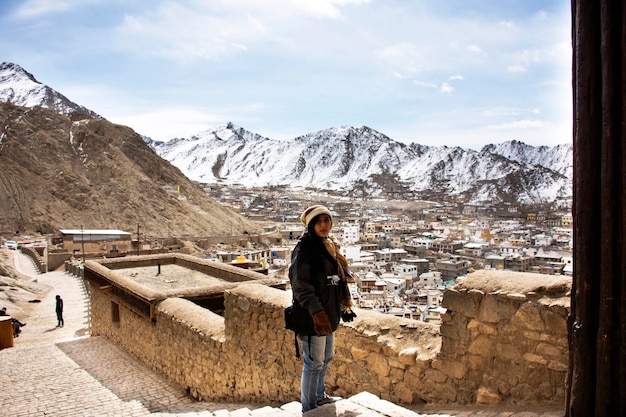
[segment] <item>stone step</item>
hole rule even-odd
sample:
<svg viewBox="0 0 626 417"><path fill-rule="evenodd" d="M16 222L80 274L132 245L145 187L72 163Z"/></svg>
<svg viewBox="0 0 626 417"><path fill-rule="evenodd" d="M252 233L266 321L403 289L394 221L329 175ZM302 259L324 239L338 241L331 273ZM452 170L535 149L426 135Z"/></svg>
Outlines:
<svg viewBox="0 0 626 417"><path fill-rule="evenodd" d="M421 417L421 415L385 400L381 400L375 395L365 392L363 392L347 399L343 399L336 402L319 407L306 413L306 417L335 417L339 415L346 415L362 417ZM252 410L246 407L234 410L219 410L206 414L194 414L194 416L231 417L291 417L301 415L301 404L295 401L283 405L279 408L276 407L266 406Z"/></svg>
<svg viewBox="0 0 626 417"><path fill-rule="evenodd" d="M319 407L307 413L307 417L328 417L342 415L351 415L361 417L421 417L421 415L385 400L382 400L375 395L367 392L363 392L349 398Z"/></svg>
<svg viewBox="0 0 626 417"><path fill-rule="evenodd" d="M365 417L422 417L424 416L382 399L368 392L362 392L347 399L343 399L336 402L324 405L306 413L306 417L335 417L339 415ZM258 408L251 408L245 407L234 409L221 409L213 411L204 411L180 414L160 413L149 414L153 417L170 417L174 416L181 417L290 417L301 415L301 402L294 401L278 407L265 406Z"/></svg>

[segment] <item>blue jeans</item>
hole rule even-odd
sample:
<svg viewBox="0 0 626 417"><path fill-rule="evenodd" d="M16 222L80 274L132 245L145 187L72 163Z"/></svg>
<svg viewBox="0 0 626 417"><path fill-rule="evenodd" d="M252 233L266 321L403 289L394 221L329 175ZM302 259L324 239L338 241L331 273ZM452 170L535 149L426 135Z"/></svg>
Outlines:
<svg viewBox="0 0 626 417"><path fill-rule="evenodd" d="M324 382L329 362L332 360L334 352L334 334L324 336L311 336L309 341L309 336L299 336L302 343L303 361L304 362L301 381L301 396L302 412L308 411L317 407L317 400L325 397L325 386Z"/></svg>

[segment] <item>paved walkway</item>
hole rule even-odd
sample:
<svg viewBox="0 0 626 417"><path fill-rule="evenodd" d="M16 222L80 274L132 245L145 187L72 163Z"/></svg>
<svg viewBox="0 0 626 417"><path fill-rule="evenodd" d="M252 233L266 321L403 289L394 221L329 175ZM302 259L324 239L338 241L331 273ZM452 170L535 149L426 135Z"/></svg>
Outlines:
<svg viewBox="0 0 626 417"><path fill-rule="evenodd" d="M125 351L117 347L103 337L89 337L89 303L82 280L70 274L58 271L39 275L28 257L20 253L15 253L15 269L52 289L28 310L24 309L27 325L14 343L15 347L0 350L0 416L24 417L39 416L215 416L224 417L261 416L291 416L300 415L298 402L289 403L280 408L264 407L253 405L198 402L187 396L184 390L148 368ZM563 415L560 410L541 408L441 407L411 411L381 400L367 393L323 407L306 414L315 417L331 416L358 417L377 416L402 417L559 417ZM54 308L56 293L63 297L65 326L58 329Z"/></svg>

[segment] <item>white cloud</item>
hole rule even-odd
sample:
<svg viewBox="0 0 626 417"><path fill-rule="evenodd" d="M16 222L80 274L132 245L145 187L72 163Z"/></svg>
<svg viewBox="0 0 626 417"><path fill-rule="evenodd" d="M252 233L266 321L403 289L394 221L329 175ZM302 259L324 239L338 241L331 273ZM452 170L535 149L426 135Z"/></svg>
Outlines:
<svg viewBox="0 0 626 417"><path fill-rule="evenodd" d="M516 116L522 114L524 111L520 109L513 108L499 107L494 108L490 108L482 111L479 113L483 116L493 117L510 116Z"/></svg>
<svg viewBox="0 0 626 417"><path fill-rule="evenodd" d="M451 93L455 90L454 89L450 84L444 82L441 86L439 90L443 93Z"/></svg>
<svg viewBox="0 0 626 417"><path fill-rule="evenodd" d="M402 74L398 72L395 72L393 73L394 77L395 77L399 79L407 79L411 78L411 76L404 74Z"/></svg>
<svg viewBox="0 0 626 417"><path fill-rule="evenodd" d="M198 60L218 60L231 54L246 51L247 43L264 36L266 31L264 26L249 15L244 14L224 19L220 16L203 14L197 10L183 7L177 4L168 3L157 10L154 14L139 16L126 15L122 23L117 29L121 48L135 49L140 55L154 55L164 57L181 62L186 62ZM125 43L125 39L133 39L133 43Z"/></svg>
<svg viewBox="0 0 626 417"><path fill-rule="evenodd" d="M378 53L382 58L393 60L402 60L410 58L414 56L418 55L416 46L414 44L406 42L389 45L379 50Z"/></svg>
<svg viewBox="0 0 626 417"><path fill-rule="evenodd" d="M513 73L523 73L528 71L528 67L519 63L517 64L511 65L507 67L507 71Z"/></svg>
<svg viewBox="0 0 626 417"><path fill-rule="evenodd" d="M438 85L432 82L428 82L424 81L413 80L413 84L417 85L417 86L430 88L437 89L438 87Z"/></svg>
<svg viewBox="0 0 626 417"><path fill-rule="evenodd" d="M17 8L14 15L21 18L30 18L39 16L50 13L64 11L70 8L75 1L67 0L57 0L53 1L45 0L27 0Z"/></svg>
<svg viewBox="0 0 626 417"><path fill-rule="evenodd" d="M299 10L307 15L320 18L330 18L335 19L341 17L341 12L340 8L351 5L361 5L369 2L369 0L318 0L314 1L308 0L292 0L287 3L292 5L295 10ZM279 4L275 4L274 7L281 7L285 2L280 2Z"/></svg>
<svg viewBox="0 0 626 417"><path fill-rule="evenodd" d="M229 14L246 13L258 14L264 16L273 16L280 19L291 18L298 16L305 16L317 18L339 19L342 15L341 8L349 6L359 6L369 3L370 0L318 0L314 1L306 0L266 0L262 1L252 0L212 0L213 3L218 3L220 9L228 11Z"/></svg>
<svg viewBox="0 0 626 417"><path fill-rule="evenodd" d="M468 51L479 56L486 57L487 55L487 53L481 49L478 45L468 45L466 48Z"/></svg>
<svg viewBox="0 0 626 417"><path fill-rule="evenodd" d="M293 31L301 20L303 28L308 25L307 19L325 19L336 20L342 18L341 9L350 6L358 6L368 3L370 0L266 0L262 2L250 0L213 0L209 2L195 1L158 3L155 8L126 15L117 29L119 37L120 47L136 50L141 55L161 56L178 62L191 62L197 60L219 60L248 51L254 45L272 48L271 44L284 46L294 42ZM315 42L315 37L309 37L308 41ZM296 38L300 35L296 30ZM134 42L126 42L130 38Z"/></svg>

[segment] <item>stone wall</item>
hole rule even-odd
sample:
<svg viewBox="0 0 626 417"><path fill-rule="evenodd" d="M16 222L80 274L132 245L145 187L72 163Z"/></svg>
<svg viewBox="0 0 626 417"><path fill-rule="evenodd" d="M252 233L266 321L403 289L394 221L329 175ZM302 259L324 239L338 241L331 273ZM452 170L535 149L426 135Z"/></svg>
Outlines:
<svg viewBox="0 0 626 417"><path fill-rule="evenodd" d="M456 372L447 374L457 389L455 401L461 403L497 404L504 401L516 403L562 403L565 399L565 383L568 359L568 338L566 321L569 313L571 278L502 271L481 271L470 275L444 294L443 304L448 310L442 321L442 351L433 367L445 367Z"/></svg>
<svg viewBox="0 0 626 417"><path fill-rule="evenodd" d="M72 258L72 254L67 252L54 252L48 251L46 257L49 271L54 271L63 265ZM64 269L67 270L67 267Z"/></svg>
<svg viewBox="0 0 626 417"><path fill-rule="evenodd" d="M459 285L444 295L444 302L449 311L441 326L390 316L367 310L357 310L358 316L354 322L341 325L336 334L335 356L327 377L328 391L345 397L367 391L392 402L410 404L425 402L450 403L536 403L563 403L567 357L565 319L568 306L549 301L544 291L509 291L504 286L472 289ZM182 298L169 298L156 304L153 320L149 320L111 298L105 289L90 284L92 335L104 335L183 387L194 397L208 400L280 404L298 399L302 361L296 360L293 333L284 329L283 309L290 303L291 293L256 283L243 283L224 294L225 311L223 317Z"/></svg>
<svg viewBox="0 0 626 417"><path fill-rule="evenodd" d="M45 261L41 253L37 250L43 251L46 249L42 247L40 248L29 247L25 246L21 248L21 252L26 255L30 257L40 273L44 273L47 272L47 266Z"/></svg>

